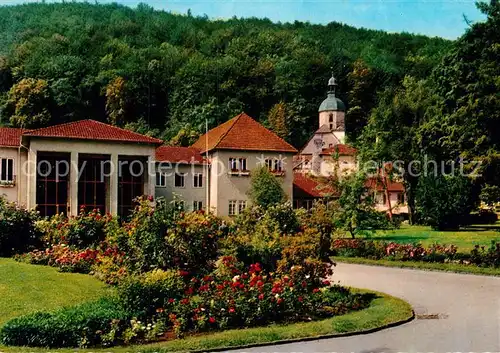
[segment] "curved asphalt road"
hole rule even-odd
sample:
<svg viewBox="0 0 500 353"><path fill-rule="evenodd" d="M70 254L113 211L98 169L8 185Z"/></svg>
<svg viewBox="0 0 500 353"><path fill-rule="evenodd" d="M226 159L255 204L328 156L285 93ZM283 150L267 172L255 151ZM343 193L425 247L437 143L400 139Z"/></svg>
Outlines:
<svg viewBox="0 0 500 353"><path fill-rule="evenodd" d="M417 316L425 314L439 314L440 319L417 319L407 324L366 335L320 340L282 345L261 347L244 350L241 352L359 352L363 353L430 352L500 352L500 278L449 273L347 264L337 264L333 279L344 285L381 291L406 300L412 305Z"/></svg>

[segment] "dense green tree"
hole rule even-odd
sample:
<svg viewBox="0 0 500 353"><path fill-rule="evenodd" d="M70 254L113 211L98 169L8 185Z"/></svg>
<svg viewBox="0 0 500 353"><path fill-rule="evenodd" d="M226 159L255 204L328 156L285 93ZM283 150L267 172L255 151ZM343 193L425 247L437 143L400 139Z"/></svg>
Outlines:
<svg viewBox="0 0 500 353"><path fill-rule="evenodd" d="M473 24L463 36L457 40L440 65L436 68L432 77L433 90L440 96L441 102L435 108L435 113L422 130L422 143L428 153L440 160L452 160L463 159L467 170L473 174L476 185L500 186L500 68L497 61L500 56L500 5L497 1L490 4L480 2L478 6L487 17L486 21ZM480 162L480 168L476 168Z"/></svg>
<svg viewBox="0 0 500 353"><path fill-rule="evenodd" d="M281 183L267 168L263 166L252 171L250 188L249 193L250 198L253 204L266 208L280 203L286 201L286 195L282 187Z"/></svg>
<svg viewBox="0 0 500 353"><path fill-rule="evenodd" d="M462 225L467 223L468 215L477 205L474 200L472 185L471 181L466 177L458 175L452 176L439 174L420 177L416 195L418 212L421 222L430 225L433 229L440 230L446 230L457 229Z"/></svg>
<svg viewBox="0 0 500 353"><path fill-rule="evenodd" d="M366 186L366 175L362 172L355 172L344 176L339 179L332 180L332 187L338 191L339 195L338 199L332 202L330 206L334 208L333 215L335 228L343 231L349 234L353 238L360 233L377 229L389 228L389 224L388 220L384 214L376 211L374 207L374 200L370 191Z"/></svg>
<svg viewBox="0 0 500 353"><path fill-rule="evenodd" d="M402 82L402 87L389 88L382 93L378 105L373 109L367 126L361 138L362 149L361 154L362 159L370 166L369 162L375 162L377 167L369 172L379 175L380 169L391 178L402 178L405 187L408 203L410 222L415 223L415 193L419 175L422 173L422 165L425 159L422 150L420 135L422 126L426 121L427 114L432 114L433 109L429 109L438 99L430 89L426 81L407 76ZM387 163L392 164L393 169Z"/></svg>
<svg viewBox="0 0 500 353"><path fill-rule="evenodd" d="M50 121L51 117L49 110L51 99L47 81L40 79L26 78L13 85L8 94L5 110L10 117L10 121L13 126L27 128L32 128L42 126L46 124Z"/></svg>

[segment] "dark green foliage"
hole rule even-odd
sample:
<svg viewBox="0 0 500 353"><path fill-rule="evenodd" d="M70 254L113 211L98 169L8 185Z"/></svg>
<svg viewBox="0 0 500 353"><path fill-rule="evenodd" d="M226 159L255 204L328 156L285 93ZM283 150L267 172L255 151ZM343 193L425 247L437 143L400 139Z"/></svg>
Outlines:
<svg viewBox="0 0 500 353"><path fill-rule="evenodd" d="M0 7L0 97L23 79L41 79L48 83L48 95L37 108L41 118L50 117L50 124L92 117L103 121L110 120L122 124L143 120L151 129L165 130L164 138L170 141L188 122L196 132L203 132L206 118L211 128L244 110L259 121L264 122L272 107L279 102L286 104L288 118L282 130L289 131L288 140L300 147L317 127L317 107L325 97L326 84L332 64L340 85L340 97L349 108L351 85L347 77L355 60L361 59L369 69L373 84L356 83L353 105L358 106L359 98L373 100L376 91L390 83L399 81L404 73L422 77L427 76L451 44L446 40L406 34L394 34L355 28L336 23L324 26L298 22L291 24L274 24L266 19L238 19L210 21L206 18L176 15L142 5L134 9L117 4L102 5L78 2L67 2ZM6 123L14 113L7 110L0 120ZM362 109L370 109L369 102Z"/></svg>
<svg viewBox="0 0 500 353"><path fill-rule="evenodd" d="M473 197L472 184L466 177L458 176L447 176L439 175L437 176L428 176L420 178L417 191L416 203L420 221L431 226L434 229L440 230L451 229L457 229L462 225L466 224L468 219L468 214L477 206Z"/></svg>
<svg viewBox="0 0 500 353"><path fill-rule="evenodd" d="M42 235L35 229L35 223L38 219L37 212L24 209L19 207L15 204L11 203L7 203L4 199L0 197L0 256L10 256L14 254L18 254L32 250L42 244L41 239Z"/></svg>
<svg viewBox="0 0 500 353"><path fill-rule="evenodd" d="M249 193L250 198L254 204L265 209L278 204L286 200L286 195L282 187L281 181L276 177L265 167L261 167L252 171L251 182Z"/></svg>
<svg viewBox="0 0 500 353"><path fill-rule="evenodd" d="M101 334L109 330L112 320L125 320L130 319L130 315L122 309L117 301L113 299L104 298L95 302L86 303L78 306L60 309L54 312L40 312L12 319L3 326L0 332L0 342L5 345L42 347L76 347L97 345L101 343Z"/></svg>
<svg viewBox="0 0 500 353"><path fill-rule="evenodd" d="M167 308L169 299L178 300L184 293L185 284L178 270L169 270L165 271L157 269L151 272L129 277L119 286L119 296L121 305L127 310L132 313L137 317L153 316L158 308Z"/></svg>

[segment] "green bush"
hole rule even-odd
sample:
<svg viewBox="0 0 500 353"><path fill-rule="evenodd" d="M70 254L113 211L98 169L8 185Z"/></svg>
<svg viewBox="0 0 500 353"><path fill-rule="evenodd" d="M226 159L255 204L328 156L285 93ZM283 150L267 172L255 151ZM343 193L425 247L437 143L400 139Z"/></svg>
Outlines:
<svg viewBox="0 0 500 353"><path fill-rule="evenodd" d="M102 335L110 330L113 323L122 322L125 327L131 318L127 312L123 310L117 301L113 299L104 298L97 301L58 310L54 312L38 312L13 319L6 323L0 331L0 342L5 345L40 347L80 347L93 346L102 344Z"/></svg>
<svg viewBox="0 0 500 353"><path fill-rule="evenodd" d="M38 214L34 211L25 209L18 206L14 203L9 203L0 197L0 256L6 257L32 250L41 245L41 233L37 231L35 224L38 219Z"/></svg>
<svg viewBox="0 0 500 353"><path fill-rule="evenodd" d="M121 284L119 288L119 294L120 302L127 311L132 312L136 317L141 317L153 315L158 311L168 306L169 299L178 299L184 292L185 285L182 277L177 270L169 270L165 271L157 269L154 271L130 277Z"/></svg>

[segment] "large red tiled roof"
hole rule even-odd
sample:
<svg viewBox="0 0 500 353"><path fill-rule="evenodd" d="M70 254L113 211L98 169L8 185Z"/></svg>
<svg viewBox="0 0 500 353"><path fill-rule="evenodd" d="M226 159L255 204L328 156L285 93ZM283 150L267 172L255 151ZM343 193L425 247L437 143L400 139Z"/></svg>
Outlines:
<svg viewBox="0 0 500 353"><path fill-rule="evenodd" d="M22 135L23 130L19 128L14 128L0 127L0 146L5 147L19 147L20 145L20 139Z"/></svg>
<svg viewBox="0 0 500 353"><path fill-rule="evenodd" d="M164 142L158 139L139 134L134 132L89 119L90 120L83 120L26 131L23 135L30 136L61 138L76 139L112 141L141 143L154 144L161 144Z"/></svg>
<svg viewBox="0 0 500 353"><path fill-rule="evenodd" d="M304 173L296 172L294 174L293 185L294 189L294 193L299 192L303 195L300 196L307 196L311 197L316 198L324 197L332 194L333 190L330 186L323 184L317 179Z"/></svg>
<svg viewBox="0 0 500 353"><path fill-rule="evenodd" d="M355 148L348 145L342 144L338 144L334 146L329 148L327 148L322 150L321 155L330 155L336 153L338 153L338 155L354 155L358 152Z"/></svg>
<svg viewBox="0 0 500 353"><path fill-rule="evenodd" d="M161 146L156 149L156 161L159 162L184 163L185 164L205 164L205 159L201 153L201 150L193 147L181 147L165 146Z"/></svg>
<svg viewBox="0 0 500 353"><path fill-rule="evenodd" d="M203 152L207 150L221 149L242 150L271 151L297 153L296 149L274 133L264 127L245 113L242 113L234 118L220 125L209 131L198 139L192 146L199 149Z"/></svg>
<svg viewBox="0 0 500 353"><path fill-rule="evenodd" d="M382 180L382 179L374 177L367 179L365 186L370 189L374 189L378 191L383 191L384 189L384 184ZM405 190L404 186L401 182L393 181L387 179L387 190L391 192L404 192Z"/></svg>

